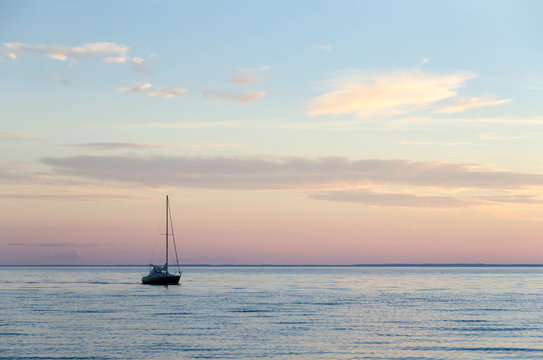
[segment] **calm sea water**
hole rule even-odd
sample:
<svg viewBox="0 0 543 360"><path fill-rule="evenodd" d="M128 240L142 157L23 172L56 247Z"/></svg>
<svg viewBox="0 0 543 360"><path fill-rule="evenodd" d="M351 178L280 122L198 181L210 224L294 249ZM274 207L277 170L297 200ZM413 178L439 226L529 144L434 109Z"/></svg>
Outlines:
<svg viewBox="0 0 543 360"><path fill-rule="evenodd" d="M0 267L0 359L13 359L321 359L543 359L543 268L369 267L185 267L181 285L165 287L139 284L146 267Z"/></svg>

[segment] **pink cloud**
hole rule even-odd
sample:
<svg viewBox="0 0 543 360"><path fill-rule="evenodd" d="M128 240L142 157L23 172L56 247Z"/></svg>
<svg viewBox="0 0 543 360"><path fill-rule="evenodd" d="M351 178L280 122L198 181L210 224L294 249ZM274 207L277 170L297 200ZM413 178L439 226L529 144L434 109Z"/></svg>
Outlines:
<svg viewBox="0 0 543 360"><path fill-rule="evenodd" d="M245 104L252 102L266 96L266 91L254 91L240 92L232 91L224 89L207 89L202 91L203 96L210 101L222 103L225 102L234 102L238 103Z"/></svg>
<svg viewBox="0 0 543 360"><path fill-rule="evenodd" d="M71 60L75 61L86 58L92 58L101 60L105 62L116 63L122 64L127 63L134 65L141 65L144 60L138 57L130 57L128 54L129 50L128 46L111 42L96 42L83 44L79 46L70 47L59 45L30 45L19 43L5 43L0 49L0 53L8 57L13 60L20 56L32 54L42 55L56 60L63 61Z"/></svg>
<svg viewBox="0 0 543 360"><path fill-rule="evenodd" d="M144 91L150 88L151 88L152 85L149 83L137 83L137 84L131 87L125 88L121 88L117 90L120 92L139 92Z"/></svg>
<svg viewBox="0 0 543 360"><path fill-rule="evenodd" d="M176 88L169 88L165 89L158 89L154 91L149 92L148 96L161 96L167 98L181 98L187 91L188 93L188 89Z"/></svg>
<svg viewBox="0 0 543 360"><path fill-rule="evenodd" d="M454 104L450 105L436 111L436 113L447 114L462 112L470 109L482 107L497 106L509 103L512 99L492 100L493 101L487 100L487 101L474 97L475 98L467 99L461 98L457 100Z"/></svg>
<svg viewBox="0 0 543 360"><path fill-rule="evenodd" d="M458 188L506 189L543 185L543 175L489 169L481 165L473 164L460 164L437 162L417 162L405 160L384 160L372 159L352 160L342 157L329 157L316 159L298 158L227 158L221 157L211 158L160 156L147 157L125 156L78 156L66 158L46 158L42 161L51 167L55 173L60 174L144 184L151 186L187 186L203 188L236 188L281 189L311 187L323 187L335 184L388 184Z"/></svg>
<svg viewBox="0 0 543 360"><path fill-rule="evenodd" d="M418 71L401 71L380 75L371 74L355 70L329 81L328 85L331 89L325 93L312 99L309 104L309 114L313 116L331 114L337 115L353 113L361 117L397 115L424 108L433 103L456 95L456 89L463 86L466 81L476 76L475 73L466 71L447 74L437 74Z"/></svg>

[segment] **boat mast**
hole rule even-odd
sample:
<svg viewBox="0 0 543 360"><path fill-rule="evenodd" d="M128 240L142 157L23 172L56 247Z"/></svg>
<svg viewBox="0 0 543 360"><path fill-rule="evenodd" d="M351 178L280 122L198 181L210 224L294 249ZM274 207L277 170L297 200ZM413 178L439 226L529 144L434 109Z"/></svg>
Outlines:
<svg viewBox="0 0 543 360"><path fill-rule="evenodd" d="M168 213L169 207L169 203L168 194L166 197L166 260L165 267L166 273L168 270L168 226L169 218Z"/></svg>

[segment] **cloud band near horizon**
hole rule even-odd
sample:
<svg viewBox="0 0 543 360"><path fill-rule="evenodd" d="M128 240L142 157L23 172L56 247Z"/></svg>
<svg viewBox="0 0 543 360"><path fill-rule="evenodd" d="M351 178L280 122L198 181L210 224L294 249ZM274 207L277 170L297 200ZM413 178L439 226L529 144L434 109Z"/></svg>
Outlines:
<svg viewBox="0 0 543 360"><path fill-rule="evenodd" d="M160 156L143 157L127 156L75 156L66 158L45 158L41 161L51 167L54 173L58 174L96 179L140 184L157 187L164 186L228 189L297 189L343 185L354 186L374 184L452 188L501 189L516 189L531 186L543 186L543 175L490 169L476 164L452 164L440 162L418 162L406 160L384 160L372 159L352 160L342 157L328 157L316 159L298 158L258 158L254 157L238 158L211 158Z"/></svg>

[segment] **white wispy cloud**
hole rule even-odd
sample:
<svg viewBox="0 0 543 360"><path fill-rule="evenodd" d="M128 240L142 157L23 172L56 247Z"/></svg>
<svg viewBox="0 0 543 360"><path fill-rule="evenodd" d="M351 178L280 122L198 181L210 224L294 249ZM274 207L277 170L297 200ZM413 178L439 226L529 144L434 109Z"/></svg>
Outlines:
<svg viewBox="0 0 543 360"><path fill-rule="evenodd" d="M234 121L229 121L175 122L136 124L132 125L135 127L152 128L193 129L219 129L228 128L251 129L272 129L305 130L334 131L348 131L360 128L360 121L353 124L346 122L339 122L311 123L306 122L302 123L298 123L283 119L274 119L258 119L258 121L251 119L238 120Z"/></svg>
<svg viewBox="0 0 543 360"><path fill-rule="evenodd" d="M125 88L119 88L118 91L121 92L139 92L144 91L148 89L152 86L150 83L137 83L137 84L131 87Z"/></svg>
<svg viewBox="0 0 543 360"><path fill-rule="evenodd" d="M63 147L92 149L99 150L126 150L124 149L140 150L166 148L173 148L171 149L179 148L188 149L191 151L199 151L206 148L213 148L221 150L224 148L238 147L243 145L238 144L206 142L201 142L174 144L148 144L125 142L105 142L87 143L63 145Z"/></svg>
<svg viewBox="0 0 543 360"><path fill-rule="evenodd" d="M94 243L85 243L65 242L43 243L44 242L38 243L22 243L18 242L16 243L9 243L8 246L25 247L55 247L53 248L60 247L91 247L98 246L98 244Z"/></svg>
<svg viewBox="0 0 543 360"><path fill-rule="evenodd" d="M424 141L399 141L398 143L402 145L432 145L445 146L456 146L467 145L470 143L464 142L444 142Z"/></svg>
<svg viewBox="0 0 543 360"><path fill-rule="evenodd" d="M439 119L439 121L443 122L447 121L456 123L483 124L506 124L513 125L536 126L543 124L543 116L501 116L495 117L482 116L478 117L461 117L446 119ZM438 119L434 117L428 116L407 116L394 120L398 124L422 124L434 122Z"/></svg>
<svg viewBox="0 0 543 360"><path fill-rule="evenodd" d="M236 71L229 79L230 82L240 85L249 85L254 84L260 81L262 76L262 73L271 69L271 66L262 66L264 67L252 68L242 68Z"/></svg>
<svg viewBox="0 0 543 360"><path fill-rule="evenodd" d="M150 91L148 95L151 96L161 96L167 98L181 98L188 90L189 89L177 88L167 88L163 89L159 89L152 91Z"/></svg>
<svg viewBox="0 0 543 360"><path fill-rule="evenodd" d="M124 142L98 142L94 143L87 143L68 145L64 145L70 147L87 148L91 148L101 150L111 150L134 149L145 149L164 148L168 146L164 144L147 144Z"/></svg>
<svg viewBox="0 0 543 360"><path fill-rule="evenodd" d="M4 131L0 131L0 140L26 140L39 139L43 138L43 136L29 133L25 133L17 130L8 130Z"/></svg>
<svg viewBox="0 0 543 360"><path fill-rule="evenodd" d="M543 204L543 198L531 195L493 195L471 196L450 196L421 194L401 193L393 193L357 189L353 190L346 190L315 192L305 195L309 199L342 202L357 203L380 207L399 207L422 208L445 209L479 206L483 206L494 203L511 204Z"/></svg>
<svg viewBox="0 0 543 360"><path fill-rule="evenodd" d="M236 128L243 127L243 123L238 121L214 121L210 122L187 122L165 123L154 123L140 124L134 125L134 127L151 128L158 128L181 129L193 129L216 128Z"/></svg>
<svg viewBox="0 0 543 360"><path fill-rule="evenodd" d="M346 120L342 119L338 119L315 121L298 121L286 118L273 118L261 119L246 119L231 121L199 121L177 122L156 122L140 124L133 124L132 127L155 128L202 129L209 128L271 129L301 130L312 131L352 131L356 130L367 129L368 123L368 119L356 118ZM527 117L508 116L504 117L472 117L450 118L438 118L430 116L408 116L395 119L387 123L386 128L391 129L396 127L415 126L426 126L427 123L434 123L438 121L449 124L465 123L470 124L478 123L485 124L501 124L534 127L543 124L543 116ZM406 145L443 145L452 146L469 144L464 142L445 142L411 141L400 141L399 143Z"/></svg>
<svg viewBox="0 0 543 360"><path fill-rule="evenodd" d="M454 113L463 112L467 110L475 108L493 106L497 106L509 103L512 99L492 100L485 100L475 97L470 99L460 98L453 104L445 107L434 112L444 114L450 114Z"/></svg>
<svg viewBox="0 0 543 360"><path fill-rule="evenodd" d="M13 60L26 55L40 55L61 61L77 61L83 59L94 59L106 62L124 64L141 65L145 59L138 57L129 57L129 47L125 45L109 42L97 42L83 44L79 46L70 47L59 45L31 45L20 43L5 43L0 48L0 54Z"/></svg>
<svg viewBox="0 0 543 360"><path fill-rule="evenodd" d="M4 46L2 47L0 47L0 54L4 56L0 58L1 60L2 58L4 62L5 61L3 58L7 57L13 60L17 58L17 53L14 51L5 46L11 44L4 44Z"/></svg>
<svg viewBox="0 0 543 360"><path fill-rule="evenodd" d="M315 45L316 48L326 51L330 51L332 49L331 46L332 45L326 44L318 44L320 45Z"/></svg>
<svg viewBox="0 0 543 360"><path fill-rule="evenodd" d="M162 88L147 92L149 96L161 96L167 98L181 98L189 90L182 88ZM153 86L149 83L138 83L131 87L118 89L119 92L142 92L146 91Z"/></svg>
<svg viewBox="0 0 543 360"><path fill-rule="evenodd" d="M239 92L223 89L204 89L201 93L207 100L220 103L227 102L233 102L245 104L259 99L267 95L265 91L255 91Z"/></svg>
<svg viewBox="0 0 543 360"><path fill-rule="evenodd" d="M472 199L460 198L449 196L421 195L402 193L389 193L361 190L342 190L340 191L330 191L309 193L306 197L315 200L323 200L341 202L358 203L381 207L399 207L434 208L456 208L476 205L478 202Z"/></svg>
<svg viewBox="0 0 543 360"><path fill-rule="evenodd" d="M426 107L431 104L444 99L450 98L456 95L456 89L463 86L466 81L476 76L474 72L467 71L445 74L426 73L419 70L403 71L377 75L372 73L354 70L326 82L327 87L331 89L322 95L312 99L309 104L309 115L342 114L354 113L361 117L396 115Z"/></svg>
<svg viewBox="0 0 543 360"><path fill-rule="evenodd" d="M236 84L241 85L249 85L257 83L260 79L258 75L252 72L241 71L237 71L230 77L229 81Z"/></svg>
<svg viewBox="0 0 543 360"><path fill-rule="evenodd" d="M146 198L144 196L136 195L115 194L101 193L93 193L89 194L83 193L74 193L70 194L64 193L58 193L54 194L50 193L0 193L0 199L17 200L44 200L48 201L52 200L69 201L90 201L94 202L99 201L111 201L134 200Z"/></svg>
<svg viewBox="0 0 543 360"><path fill-rule="evenodd" d="M481 134L479 135L479 139L483 140L498 141L512 141L524 139L525 139L529 138L525 136L504 136L498 135L495 133L484 133L486 134Z"/></svg>
<svg viewBox="0 0 543 360"><path fill-rule="evenodd" d="M181 144L180 146L189 148L192 151L198 151L202 150L206 148L214 148L219 150L219 151L225 148L239 147L244 145L237 144L225 143L200 142L194 142L196 143Z"/></svg>

